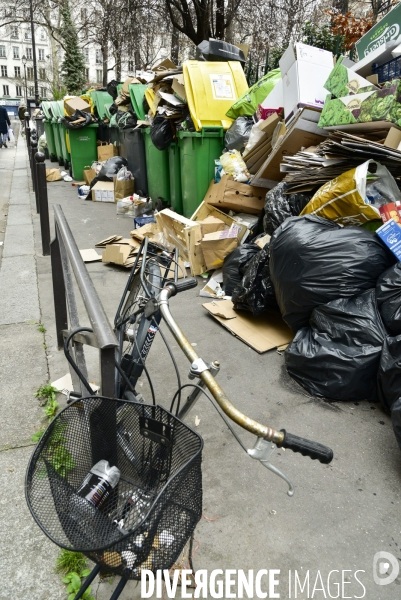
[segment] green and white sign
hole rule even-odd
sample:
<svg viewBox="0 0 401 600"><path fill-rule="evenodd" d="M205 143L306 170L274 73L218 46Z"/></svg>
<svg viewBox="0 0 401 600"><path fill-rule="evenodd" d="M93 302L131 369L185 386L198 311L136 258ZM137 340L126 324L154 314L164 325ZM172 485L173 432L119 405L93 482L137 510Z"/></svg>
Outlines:
<svg viewBox="0 0 401 600"><path fill-rule="evenodd" d="M359 60L365 57L371 52L377 49L384 44L393 41L399 41L401 44L401 3L396 6L368 31L356 44L356 48Z"/></svg>

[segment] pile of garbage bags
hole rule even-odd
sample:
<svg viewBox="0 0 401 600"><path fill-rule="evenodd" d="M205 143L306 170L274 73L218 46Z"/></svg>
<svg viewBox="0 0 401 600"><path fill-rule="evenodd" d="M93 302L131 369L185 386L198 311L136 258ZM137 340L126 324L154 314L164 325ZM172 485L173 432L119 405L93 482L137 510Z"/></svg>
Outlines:
<svg viewBox="0 0 401 600"><path fill-rule="evenodd" d="M296 335L285 351L286 370L309 394L333 401L380 401L385 411L390 413L398 443L401 449L401 264L374 232L360 226L344 226L332 220L318 216L305 209L311 201L313 194L299 193L286 194L287 183L281 182L267 193L264 210L260 217L267 238L272 236L262 249L253 241L244 244L225 258L223 269L223 283L226 295L231 296L235 310L246 310L257 316L275 307Z"/></svg>

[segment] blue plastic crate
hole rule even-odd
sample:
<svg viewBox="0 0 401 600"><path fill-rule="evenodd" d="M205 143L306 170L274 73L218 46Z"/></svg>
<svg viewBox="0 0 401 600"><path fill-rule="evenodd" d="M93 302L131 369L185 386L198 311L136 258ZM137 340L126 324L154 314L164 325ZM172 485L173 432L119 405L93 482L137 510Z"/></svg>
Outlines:
<svg viewBox="0 0 401 600"><path fill-rule="evenodd" d="M379 83L382 83L401 76L401 56L399 56L379 66L378 64L372 65L372 74L377 74Z"/></svg>
<svg viewBox="0 0 401 600"><path fill-rule="evenodd" d="M135 229L139 228L150 223L156 223L156 222L155 218L151 215L147 216L137 217L134 218L134 229Z"/></svg>
<svg viewBox="0 0 401 600"><path fill-rule="evenodd" d="M399 261L401 261L401 228L392 218L377 230L376 229L376 234L392 252L396 256Z"/></svg>

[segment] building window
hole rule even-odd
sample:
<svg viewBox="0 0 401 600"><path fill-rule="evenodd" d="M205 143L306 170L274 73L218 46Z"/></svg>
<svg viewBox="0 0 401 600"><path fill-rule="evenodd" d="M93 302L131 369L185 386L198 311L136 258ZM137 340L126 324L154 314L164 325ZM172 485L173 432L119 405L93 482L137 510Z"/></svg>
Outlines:
<svg viewBox="0 0 401 600"><path fill-rule="evenodd" d="M89 82L89 68L85 68L84 72L85 74L86 81Z"/></svg>
<svg viewBox="0 0 401 600"><path fill-rule="evenodd" d="M28 47L26 49L26 54L27 60L32 60L33 56L32 58L32 48Z"/></svg>
<svg viewBox="0 0 401 600"><path fill-rule="evenodd" d="M46 69L42 68L40 68L39 71L39 79L45 81L46 79Z"/></svg>
<svg viewBox="0 0 401 600"><path fill-rule="evenodd" d="M20 86L16 86L16 95L17 97L21 97L22 95L22 87Z"/></svg>
<svg viewBox="0 0 401 600"><path fill-rule="evenodd" d="M4 45L0 45L0 58L6 58L6 54L5 47Z"/></svg>
<svg viewBox="0 0 401 600"><path fill-rule="evenodd" d="M19 53L19 47L13 47L13 57L14 59L18 59L20 58Z"/></svg>
<svg viewBox="0 0 401 600"><path fill-rule="evenodd" d="M34 96L34 87L28 87L28 93L30 96Z"/></svg>
<svg viewBox="0 0 401 600"><path fill-rule="evenodd" d="M42 98L46 98L47 94L47 91L45 87L41 87L40 90L41 96Z"/></svg>
<svg viewBox="0 0 401 600"><path fill-rule="evenodd" d="M45 53L44 49L39 49L38 51L38 55L39 61L44 61L45 59Z"/></svg>
<svg viewBox="0 0 401 600"><path fill-rule="evenodd" d="M97 83L100 83L100 85L103 81L103 71L101 70L96 70L96 73Z"/></svg>
<svg viewBox="0 0 401 600"><path fill-rule="evenodd" d="M46 35L44 31L42 30L41 29L40 35L40 39L42 40L46 40Z"/></svg>
<svg viewBox="0 0 401 600"><path fill-rule="evenodd" d="M102 64L102 54L101 50L97 49L96 52L96 64Z"/></svg>
<svg viewBox="0 0 401 600"><path fill-rule="evenodd" d="M9 96L9 86L7 85L3 85L3 95L5 96Z"/></svg>
<svg viewBox="0 0 401 600"><path fill-rule="evenodd" d="M31 40L32 38L32 36L31 31L27 30L26 30L24 34L25 41L26 40Z"/></svg>
<svg viewBox="0 0 401 600"><path fill-rule="evenodd" d="M7 73L7 66L2 65L1 68L1 75L2 77L6 77L8 76Z"/></svg>
<svg viewBox="0 0 401 600"><path fill-rule="evenodd" d="M10 35L11 39L19 39L19 34L18 29L17 27L13 27L12 26Z"/></svg>
<svg viewBox="0 0 401 600"><path fill-rule="evenodd" d="M21 75L21 68L19 66L15 66L14 69L15 73L15 77L20 77Z"/></svg>
<svg viewBox="0 0 401 600"><path fill-rule="evenodd" d="M89 62L89 48L86 47L82 49L83 54L85 61L85 62Z"/></svg>
<svg viewBox="0 0 401 600"><path fill-rule="evenodd" d="M134 61L128 61L128 71L133 72L134 70Z"/></svg>
<svg viewBox="0 0 401 600"><path fill-rule="evenodd" d="M26 72L27 70L27 78L31 80L34 78L34 71L33 67L27 67Z"/></svg>

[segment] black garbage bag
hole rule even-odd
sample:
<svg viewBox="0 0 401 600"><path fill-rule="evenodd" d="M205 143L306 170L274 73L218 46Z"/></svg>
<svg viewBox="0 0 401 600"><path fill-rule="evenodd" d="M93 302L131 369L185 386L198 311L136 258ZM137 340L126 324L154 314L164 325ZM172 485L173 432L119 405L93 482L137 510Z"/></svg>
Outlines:
<svg viewBox="0 0 401 600"><path fill-rule="evenodd" d="M397 263L384 272L378 279L376 288L377 300L380 312L384 323L389 332L395 335L401 333L401 262Z"/></svg>
<svg viewBox="0 0 401 600"><path fill-rule="evenodd" d="M235 287L240 285L249 261L260 251L260 248L255 244L244 243L234 250L228 255L225 257L222 269L223 269L223 285L226 295L232 296Z"/></svg>
<svg viewBox="0 0 401 600"><path fill-rule="evenodd" d="M77 110L70 116L61 117L60 121L64 124L67 129L80 129L96 122L97 121L94 116L90 113L79 110ZM78 120L83 118L85 120L78 123L74 122Z"/></svg>
<svg viewBox="0 0 401 600"><path fill-rule="evenodd" d="M248 264L242 280L239 286L235 288L232 294L232 301L236 310L244 310L249 311L256 316L260 314L269 308L277 308L277 304L273 287L270 276L269 265L270 252L268 243L264 248L253 257Z"/></svg>
<svg viewBox="0 0 401 600"><path fill-rule="evenodd" d="M391 418L396 439L398 444L401 450L401 397L393 405L391 413Z"/></svg>
<svg viewBox="0 0 401 600"><path fill-rule="evenodd" d="M368 400L373 401L377 399L377 376L383 344L386 334L377 306L374 288L351 298L343 298L332 301L315 309L310 320L310 326L299 330L285 352L285 361L288 373L311 394L333 400Z"/></svg>
<svg viewBox="0 0 401 600"><path fill-rule="evenodd" d="M167 119L162 116L156 116L152 124L150 131L151 138L153 143L155 147L161 151L166 149L175 139L175 131L174 126L171 119Z"/></svg>
<svg viewBox="0 0 401 600"><path fill-rule="evenodd" d="M383 347L378 374L378 395L385 411L389 413L395 402L401 398L401 335L394 337L386 337Z"/></svg>
<svg viewBox="0 0 401 600"><path fill-rule="evenodd" d="M266 194L264 224L264 231L270 235L288 218L294 216L298 216L308 203L312 197L314 193L295 193L287 194L285 193L288 186L287 182L280 182Z"/></svg>
<svg viewBox="0 0 401 600"><path fill-rule="evenodd" d="M311 215L288 218L273 234L270 246L271 257L270 262L271 279L283 318L295 332L302 327L307 326L313 309L340 297L345 298L360 294L364 291L375 287L378 277L395 262L395 258L374 233L359 227L342 227L332 221Z"/></svg>
<svg viewBox="0 0 401 600"><path fill-rule="evenodd" d="M116 114L116 123L119 128L122 129L134 128L137 124L137 118L135 114L129 111L124 111L118 110Z"/></svg>
<svg viewBox="0 0 401 600"><path fill-rule="evenodd" d="M120 169L124 166L128 166L127 160L123 157L119 156L115 156L108 159L103 165L97 176L93 179L90 185L91 190L98 181L113 181L113 176L117 174Z"/></svg>
<svg viewBox="0 0 401 600"><path fill-rule="evenodd" d="M107 92L112 96L113 100L116 100L118 93L117 88L119 84L120 83L115 80L111 80L107 85Z"/></svg>
<svg viewBox="0 0 401 600"><path fill-rule="evenodd" d="M111 115L113 115L117 114L118 110L118 109L117 105L113 102L110 106L109 111Z"/></svg>
<svg viewBox="0 0 401 600"><path fill-rule="evenodd" d="M252 117L246 116L239 116L233 123L226 132L225 137L225 147L229 150L237 150L241 152L244 150L245 146L248 141L254 121Z"/></svg>

